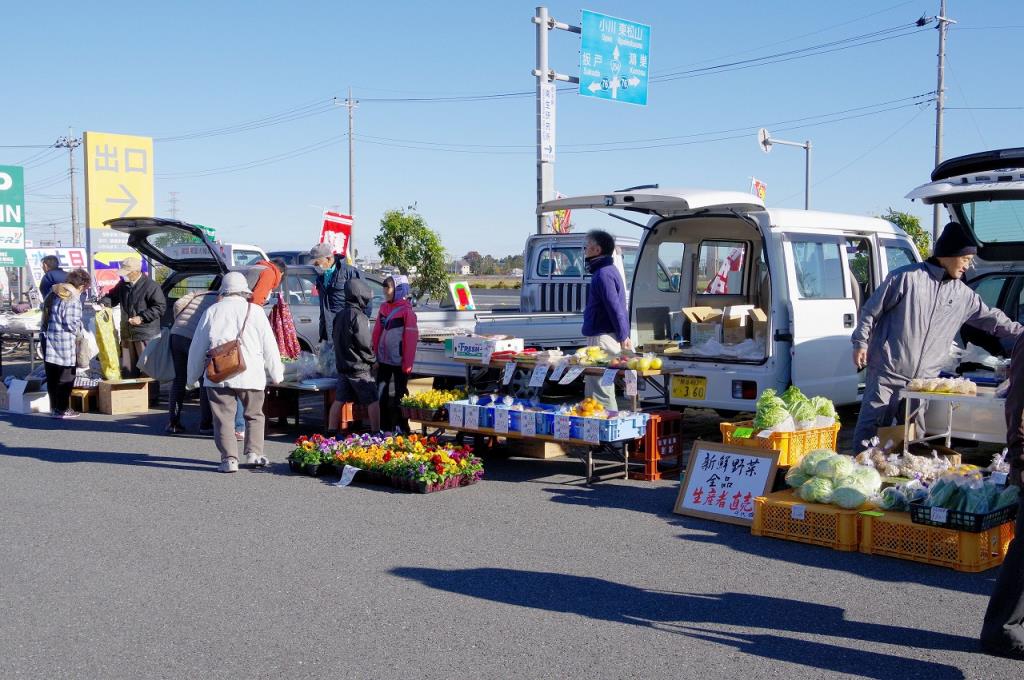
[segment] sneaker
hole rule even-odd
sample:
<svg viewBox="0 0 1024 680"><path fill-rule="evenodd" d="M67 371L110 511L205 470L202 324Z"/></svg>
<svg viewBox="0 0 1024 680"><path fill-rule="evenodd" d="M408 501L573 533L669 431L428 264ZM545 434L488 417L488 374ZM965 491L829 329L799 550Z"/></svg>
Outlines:
<svg viewBox="0 0 1024 680"><path fill-rule="evenodd" d="M77 418L82 414L72 409L67 409L59 416L63 419L72 419Z"/></svg>
<svg viewBox="0 0 1024 680"><path fill-rule="evenodd" d="M212 426L206 427L200 426L198 433L206 436L213 435L214 431Z"/></svg>
<svg viewBox="0 0 1024 680"><path fill-rule="evenodd" d="M186 432L185 428L175 421L170 421L164 430L168 434L180 434Z"/></svg>
<svg viewBox="0 0 1024 680"><path fill-rule="evenodd" d="M267 466L269 462L265 455L257 455L249 452L246 456L246 464L259 467L263 467Z"/></svg>
<svg viewBox="0 0 1024 680"><path fill-rule="evenodd" d="M245 432L243 431L235 431L235 436L237 441L244 441L245 439Z"/></svg>
<svg viewBox="0 0 1024 680"><path fill-rule="evenodd" d="M63 412L55 409L50 410L50 417L59 419L64 417L63 416Z"/></svg>
<svg viewBox="0 0 1024 680"><path fill-rule="evenodd" d="M238 462L237 458L229 457L221 463L219 467L219 471L223 473L232 473L238 471Z"/></svg>

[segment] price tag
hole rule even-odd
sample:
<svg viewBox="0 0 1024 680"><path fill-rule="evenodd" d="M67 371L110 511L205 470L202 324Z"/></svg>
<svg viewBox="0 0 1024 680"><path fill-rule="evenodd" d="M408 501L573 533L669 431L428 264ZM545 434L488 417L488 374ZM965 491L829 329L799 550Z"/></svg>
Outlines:
<svg viewBox="0 0 1024 680"><path fill-rule="evenodd" d="M806 511L806 506L802 505L795 505L791 507L791 519L798 520L802 521L806 519L805 513Z"/></svg>
<svg viewBox="0 0 1024 680"><path fill-rule="evenodd" d="M757 434L757 438L767 439L771 437L772 433L770 430L763 430Z"/></svg>
<svg viewBox="0 0 1024 680"><path fill-rule="evenodd" d="M464 426L467 428L472 428L474 429L479 428L479 423L480 407L475 405L469 405L465 407Z"/></svg>
<svg viewBox="0 0 1024 680"><path fill-rule="evenodd" d="M481 364L485 365L489 365L490 363L493 352L493 346L489 346L483 350L481 360Z"/></svg>
<svg viewBox="0 0 1024 680"><path fill-rule="evenodd" d="M557 382L561 378L565 371L568 366L567 360L563 359L557 362L550 376L550 380Z"/></svg>
<svg viewBox="0 0 1024 680"><path fill-rule="evenodd" d="M509 384L515 371L517 366L514 361L506 364L502 377L502 384L507 385Z"/></svg>
<svg viewBox="0 0 1024 680"><path fill-rule="evenodd" d="M562 385L567 385L571 383L585 371L584 367L578 366L572 366L558 383Z"/></svg>
<svg viewBox="0 0 1024 680"><path fill-rule="evenodd" d="M510 413L508 409L502 408L495 408L495 424L494 429L500 433L508 433L509 427Z"/></svg>
<svg viewBox="0 0 1024 680"><path fill-rule="evenodd" d="M529 383L529 387L543 387L549 367L547 363L538 363L534 368Z"/></svg>
<svg viewBox="0 0 1024 680"><path fill-rule="evenodd" d="M992 480L995 485L1004 485L1007 483L1008 473L1004 472L992 472Z"/></svg>
<svg viewBox="0 0 1024 680"><path fill-rule="evenodd" d="M354 478L356 473L361 469L359 468L345 464L340 479L334 486L344 487L350 485Z"/></svg>
<svg viewBox="0 0 1024 680"><path fill-rule="evenodd" d="M600 442L600 420L593 418L586 418L583 422L583 439L588 442L596 444Z"/></svg>
<svg viewBox="0 0 1024 680"><path fill-rule="evenodd" d="M454 427L459 428L464 426L465 404L457 404L453 402L449 404L449 424Z"/></svg>
<svg viewBox="0 0 1024 680"><path fill-rule="evenodd" d="M930 521L938 523L945 524L948 519L948 509L940 507L932 507L930 511Z"/></svg>
<svg viewBox="0 0 1024 680"><path fill-rule="evenodd" d="M555 416L554 431L554 437L557 439L561 439L565 440L570 439L571 429L571 416L557 415Z"/></svg>
<svg viewBox="0 0 1024 680"><path fill-rule="evenodd" d="M604 371L600 380L600 385L603 387L613 387L614 385L618 370L609 368Z"/></svg>
<svg viewBox="0 0 1024 680"><path fill-rule="evenodd" d="M733 431L732 438L735 439L748 439L752 437L754 433L753 428L737 428Z"/></svg>
<svg viewBox="0 0 1024 680"><path fill-rule="evenodd" d="M624 378L625 392L626 396L637 396L638 390L638 380L637 371L631 369L625 371Z"/></svg>
<svg viewBox="0 0 1024 680"><path fill-rule="evenodd" d="M537 433L537 413L530 411L524 411L521 416L520 424L521 422L521 434L525 437L534 437Z"/></svg>

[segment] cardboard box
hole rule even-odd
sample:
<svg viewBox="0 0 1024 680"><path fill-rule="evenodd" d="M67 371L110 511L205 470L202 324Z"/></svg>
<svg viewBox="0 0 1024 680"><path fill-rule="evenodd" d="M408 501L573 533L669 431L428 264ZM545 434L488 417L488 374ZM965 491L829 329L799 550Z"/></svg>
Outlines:
<svg viewBox="0 0 1024 680"><path fill-rule="evenodd" d="M138 414L149 412L149 395L151 378L139 378L130 380L110 381L100 381L98 388L98 404L99 412L108 415Z"/></svg>
<svg viewBox="0 0 1024 680"><path fill-rule="evenodd" d="M755 308L751 305L737 305L727 307L723 310L722 321L722 344L739 344L746 340L750 335L751 324L749 318L749 312Z"/></svg>
<svg viewBox="0 0 1024 680"><path fill-rule="evenodd" d="M452 339L452 358L478 361L482 363L494 353L507 351L520 352L524 350L524 342L522 338L514 338L494 339L484 336L460 336Z"/></svg>
<svg viewBox="0 0 1024 680"><path fill-rule="evenodd" d="M749 311L749 316L751 324L751 337L756 340L767 340L768 326L768 317L764 310L758 308L754 308Z"/></svg>
<svg viewBox="0 0 1024 680"><path fill-rule="evenodd" d="M43 413L50 411L49 399L48 395L37 391L42 384L37 380L28 381L20 379L13 379L6 391L7 399L7 408L8 412L26 414L36 412Z"/></svg>
<svg viewBox="0 0 1024 680"><path fill-rule="evenodd" d="M721 336L722 316L722 310L710 307L702 306L698 307L689 307L680 309L685 320L683 332L683 336L688 338L692 347L703 345L711 340L720 340Z"/></svg>
<svg viewBox="0 0 1024 680"><path fill-rule="evenodd" d="M696 323L690 325L690 347L697 347L703 345L712 340L720 341L722 327L720 323Z"/></svg>
<svg viewBox="0 0 1024 680"><path fill-rule="evenodd" d="M533 440L522 440L508 439L506 444L511 455L539 459L547 459L560 458L565 456L569 453L567 445L556 442L549 442Z"/></svg>

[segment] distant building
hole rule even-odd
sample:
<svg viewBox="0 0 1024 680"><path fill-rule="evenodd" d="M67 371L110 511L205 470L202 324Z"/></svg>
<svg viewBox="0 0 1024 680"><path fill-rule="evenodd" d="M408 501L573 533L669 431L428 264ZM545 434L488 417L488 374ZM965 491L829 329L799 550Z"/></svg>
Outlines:
<svg viewBox="0 0 1024 680"><path fill-rule="evenodd" d="M524 275L522 274L524 273L522 268L514 268L510 270L510 275L514 277L520 278Z"/></svg>
<svg viewBox="0 0 1024 680"><path fill-rule="evenodd" d="M446 269L448 273L464 276L468 276L472 273L470 264L465 260L452 261L447 265Z"/></svg>

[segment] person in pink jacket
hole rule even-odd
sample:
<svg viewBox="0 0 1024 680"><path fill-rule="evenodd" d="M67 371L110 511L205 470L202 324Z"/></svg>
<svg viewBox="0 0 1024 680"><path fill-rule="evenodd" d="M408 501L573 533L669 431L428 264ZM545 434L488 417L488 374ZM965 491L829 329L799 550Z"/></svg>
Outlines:
<svg viewBox="0 0 1024 680"><path fill-rule="evenodd" d="M385 301L379 309L372 335L372 342L377 362L376 380L382 419L386 428L409 430L408 422L400 417L399 406L401 398L408 394L407 383L409 375L412 371L418 338L417 317L407 297L411 289L407 277L397 275L384 280ZM390 384L394 381L394 398L389 398Z"/></svg>

